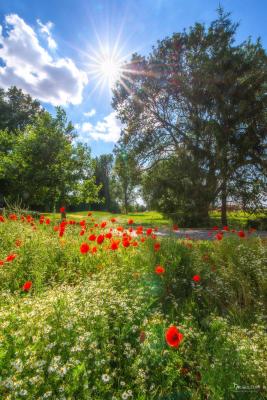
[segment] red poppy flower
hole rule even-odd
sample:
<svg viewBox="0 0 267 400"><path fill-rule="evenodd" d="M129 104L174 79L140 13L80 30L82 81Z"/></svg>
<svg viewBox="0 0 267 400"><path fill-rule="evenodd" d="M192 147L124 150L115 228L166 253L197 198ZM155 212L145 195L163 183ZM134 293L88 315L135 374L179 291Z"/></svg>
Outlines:
<svg viewBox="0 0 267 400"><path fill-rule="evenodd" d="M119 246L117 242L112 242L110 247L111 247L112 250L116 250L120 247Z"/></svg>
<svg viewBox="0 0 267 400"><path fill-rule="evenodd" d="M96 224L95 222L94 227L98 227L99 226L97 222Z"/></svg>
<svg viewBox="0 0 267 400"><path fill-rule="evenodd" d="M179 331L176 326L172 326L168 328L165 334L165 338L168 345L172 347L178 347L183 339L184 335L180 332Z"/></svg>
<svg viewBox="0 0 267 400"><path fill-rule="evenodd" d="M87 221L83 220L79 222L79 225L83 227L86 225L86 222Z"/></svg>
<svg viewBox="0 0 267 400"><path fill-rule="evenodd" d="M82 229L79 234L81 236L83 236L85 234L85 230Z"/></svg>
<svg viewBox="0 0 267 400"><path fill-rule="evenodd" d="M31 288L32 286L32 282L30 281L26 281L23 286L22 289L24 292L28 292Z"/></svg>
<svg viewBox="0 0 267 400"><path fill-rule="evenodd" d="M111 218L111 222L114 223L116 222L116 219L115 218Z"/></svg>
<svg viewBox="0 0 267 400"><path fill-rule="evenodd" d="M1 214L0 216L0 222L5 222L5 220L3 216Z"/></svg>
<svg viewBox="0 0 267 400"><path fill-rule="evenodd" d="M4 265L4 261L2 260L0 260L0 266L3 266Z"/></svg>
<svg viewBox="0 0 267 400"><path fill-rule="evenodd" d="M112 238L112 234L113 233L109 232L104 236L108 239L111 239Z"/></svg>
<svg viewBox="0 0 267 400"><path fill-rule="evenodd" d="M105 228L107 224L108 223L104 221L104 222L101 223L101 228Z"/></svg>
<svg viewBox="0 0 267 400"><path fill-rule="evenodd" d="M80 247L80 251L82 254L86 254L89 250L90 249L88 244L86 243L82 243Z"/></svg>
<svg viewBox="0 0 267 400"><path fill-rule="evenodd" d="M173 231L178 231L179 230L178 225L174 224L173 227Z"/></svg>
<svg viewBox="0 0 267 400"><path fill-rule="evenodd" d="M154 246L154 250L157 251L159 250L161 246L160 247L160 243L155 243Z"/></svg>
<svg viewBox="0 0 267 400"><path fill-rule="evenodd" d="M137 241L133 241L135 242L132 242L132 246L137 247L138 246L138 242Z"/></svg>
<svg viewBox="0 0 267 400"><path fill-rule="evenodd" d="M122 232L123 232L124 228L122 226L118 226L120 227L117 227L117 231Z"/></svg>
<svg viewBox="0 0 267 400"><path fill-rule="evenodd" d="M98 244L102 244L105 238L104 235L99 235L97 238L97 242Z"/></svg>
<svg viewBox="0 0 267 400"><path fill-rule="evenodd" d="M15 254L11 254L6 257L6 261L9 262L13 261L16 257L18 255Z"/></svg>
<svg viewBox="0 0 267 400"><path fill-rule="evenodd" d="M217 226L215 226L211 229L215 231L220 229L219 228L218 226Z"/></svg>
<svg viewBox="0 0 267 400"><path fill-rule="evenodd" d="M63 237L65 230L66 229L61 227L59 233L59 237Z"/></svg>
<svg viewBox="0 0 267 400"><path fill-rule="evenodd" d="M136 229L136 233L138 234L142 234L143 232L143 228L144 227L140 226Z"/></svg>
<svg viewBox="0 0 267 400"><path fill-rule="evenodd" d="M93 254L97 252L97 247L93 247L91 251L92 253Z"/></svg>
<svg viewBox="0 0 267 400"><path fill-rule="evenodd" d="M10 214L9 217L10 220L16 221L17 219L17 218L16 214Z"/></svg>
<svg viewBox="0 0 267 400"><path fill-rule="evenodd" d="M49 225L51 221L48 217L45 221L46 225Z"/></svg>
<svg viewBox="0 0 267 400"><path fill-rule="evenodd" d="M193 279L194 282L199 282L201 279L199 275L194 275L192 279Z"/></svg>
<svg viewBox="0 0 267 400"><path fill-rule="evenodd" d="M60 213L64 213L65 211L65 207L61 207L60 209Z"/></svg>
<svg viewBox="0 0 267 400"><path fill-rule="evenodd" d="M223 234L221 233L217 233L215 236L217 240L222 240L223 238Z"/></svg>
<svg viewBox="0 0 267 400"><path fill-rule="evenodd" d="M92 234L93 235L90 235L88 239L91 241L95 241L96 239L96 235Z"/></svg>
<svg viewBox="0 0 267 400"><path fill-rule="evenodd" d="M143 243L144 243L146 239L147 238L143 237L139 240Z"/></svg>
<svg viewBox="0 0 267 400"><path fill-rule="evenodd" d="M123 242L122 243L125 248L129 247L130 246L130 242L127 240L123 240Z"/></svg>
<svg viewBox="0 0 267 400"><path fill-rule="evenodd" d="M241 230L237 233L240 238L244 238L246 236L244 231L242 230Z"/></svg>
<svg viewBox="0 0 267 400"><path fill-rule="evenodd" d="M129 225L135 224L134 223L133 219L129 219L128 222Z"/></svg>
<svg viewBox="0 0 267 400"><path fill-rule="evenodd" d="M225 226L221 229L224 231L229 231L229 227L227 226Z"/></svg>
<svg viewBox="0 0 267 400"><path fill-rule="evenodd" d="M148 228L146 232L147 236L151 235L153 230L151 229L153 228Z"/></svg>
<svg viewBox="0 0 267 400"><path fill-rule="evenodd" d="M165 273L165 268L159 265L157 267L156 265L155 272L157 275L161 275Z"/></svg>

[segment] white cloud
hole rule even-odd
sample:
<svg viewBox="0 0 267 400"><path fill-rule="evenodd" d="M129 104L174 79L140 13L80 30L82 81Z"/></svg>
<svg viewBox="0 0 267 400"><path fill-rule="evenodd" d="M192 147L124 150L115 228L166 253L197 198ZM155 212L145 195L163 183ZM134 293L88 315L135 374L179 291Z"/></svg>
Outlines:
<svg viewBox="0 0 267 400"><path fill-rule="evenodd" d="M86 133L87 132L92 132L90 131L94 130L94 126L89 122L86 122L82 124L81 127L81 131Z"/></svg>
<svg viewBox="0 0 267 400"><path fill-rule="evenodd" d="M0 87L6 88L15 85L39 100L50 103L53 105L80 104L82 100L83 87L87 84L88 80L86 73L78 69L74 62L68 58L59 58L55 59L47 50L40 45L36 32L28 25L17 14L12 14L5 17L5 21L8 26L7 32L3 36L1 24L0 27L0 58L4 61L4 66L0 67ZM43 25L43 29L49 32L51 25Z"/></svg>
<svg viewBox="0 0 267 400"><path fill-rule="evenodd" d="M48 43L48 47L53 50L57 48L57 44L55 40L53 38L51 33L51 29L52 29L54 25L53 24L51 21L49 21L45 24L44 24L38 19L37 18L37 22L40 27L40 31L44 34L46 38Z"/></svg>
<svg viewBox="0 0 267 400"><path fill-rule="evenodd" d="M89 111L84 113L83 115L87 117L91 117L95 115L96 114L96 110L94 108Z"/></svg>
<svg viewBox="0 0 267 400"><path fill-rule="evenodd" d="M111 112L110 114L103 118L103 120L98 122L94 125L88 122L86 122L80 125L80 131L81 129L83 139L88 140L92 139L95 140L101 140L105 142L117 142L120 136L121 128L122 128L121 124L116 117L116 112Z"/></svg>

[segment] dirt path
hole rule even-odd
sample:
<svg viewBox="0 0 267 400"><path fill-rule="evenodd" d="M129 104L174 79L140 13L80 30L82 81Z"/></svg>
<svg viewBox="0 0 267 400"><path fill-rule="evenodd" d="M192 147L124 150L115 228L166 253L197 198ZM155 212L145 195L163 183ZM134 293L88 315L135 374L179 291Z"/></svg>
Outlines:
<svg viewBox="0 0 267 400"><path fill-rule="evenodd" d="M172 237L176 237L180 239L185 239L189 237L190 238L194 240L213 240L215 239L216 231L212 231L207 229L182 229L180 230L175 232L168 229L159 228L159 230L157 233L158 236L164 237L168 236ZM249 233L249 236L253 235L253 236L257 235L261 237L267 238L267 231L257 231L253 234ZM227 231L224 235L228 235ZM245 232L247 236L247 231L245 231Z"/></svg>

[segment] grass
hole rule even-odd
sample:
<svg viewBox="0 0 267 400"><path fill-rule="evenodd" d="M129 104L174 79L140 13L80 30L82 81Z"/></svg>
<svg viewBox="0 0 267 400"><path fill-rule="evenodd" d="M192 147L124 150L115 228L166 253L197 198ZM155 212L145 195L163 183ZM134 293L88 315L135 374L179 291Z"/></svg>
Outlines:
<svg viewBox="0 0 267 400"><path fill-rule="evenodd" d="M95 222L84 215L85 223L61 225L48 224L30 219L22 221L18 218L6 216L0 224L0 326L0 399L117 400L121 399L154 400L189 399L197 400L250 399L258 400L266 398L265 380L267 373L266 356L265 308L267 296L266 268L267 248L259 237L240 238L235 234L230 234L219 241L183 241L170 238L160 240L148 231L130 232L127 224L123 232L117 229L122 222L108 222L105 227L94 227ZM174 325L184 337L174 348L166 339L165 334ZM107 235L102 243L87 238L92 235ZM82 243L87 243L91 249L83 255L80 250ZM160 276L154 271L159 264L165 269ZM31 282L30 290L23 290L25 281ZM96 219L104 214L93 213ZM199 281L192 279L197 274Z"/></svg>
<svg viewBox="0 0 267 400"><path fill-rule="evenodd" d="M146 226L163 226L170 225L171 221L166 218L160 213L155 211L137 212L128 213L127 215L123 214L117 214L104 211L93 211L93 214L96 221L97 222L108 219L115 218L118 223L123 224L127 223L129 219L134 219L135 224L138 225L138 224ZM76 212L71 212L67 214L68 218L76 219L77 220L81 220L87 217L88 211ZM51 213L46 213L47 216L56 220L61 218L61 215L58 213L53 214Z"/></svg>
<svg viewBox="0 0 267 400"><path fill-rule="evenodd" d="M247 228L248 226L248 222L251 221L259 221L259 228L261 228L260 223L260 221L266 220L267 216L266 212L250 213L248 213L240 210L238 211L231 211L227 213L228 221L228 223L231 227L236 228ZM220 225L221 216L220 215L220 211L212 211L211 213L210 211L210 216L215 225L216 223ZM263 229L267 229L266 227L263 227Z"/></svg>
<svg viewBox="0 0 267 400"><path fill-rule="evenodd" d="M171 220L165 217L161 213L154 211L150 211L125 214L115 214L103 211L93 211L94 216L96 223L107 219L116 218L119 224L123 224L127 223L129 219L134 219L135 225L152 226L162 228L169 228L173 226ZM228 224L231 228L240 229L247 229L249 221L259 221L255 227L261 230L266 230L267 228L260 222L266 219L266 213L257 213L251 214L241 211L230 211L228 214ZM216 225L221 225L221 220L220 211L211 211L210 214L211 222L211 226ZM74 219L78 221L87 217L88 211L83 211L79 212L71 212L67 214L68 218ZM51 213L44 214L56 221L60 219L61 215L58 213L53 214ZM251 226L254 226L253 222Z"/></svg>

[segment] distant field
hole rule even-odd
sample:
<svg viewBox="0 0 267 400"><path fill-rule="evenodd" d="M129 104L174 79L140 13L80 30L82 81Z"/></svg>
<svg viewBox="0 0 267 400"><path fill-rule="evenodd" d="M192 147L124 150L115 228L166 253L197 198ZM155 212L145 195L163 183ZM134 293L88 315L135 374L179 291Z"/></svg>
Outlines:
<svg viewBox="0 0 267 400"><path fill-rule="evenodd" d="M113 218L116 218L117 222L123 224L127 223L129 219L133 219L135 224L140 224L144 225L155 226L170 225L171 221L163 217L160 213L153 211L142 212L130 213L126 215L124 214L116 214L108 212L102 211L91 211L94 218L95 218L96 222ZM79 212L73 212L67 213L67 217L79 220L86 218L88 214L88 211L83 211ZM58 219L60 218L60 214L47 213L46 215L53 219L53 218Z"/></svg>
<svg viewBox="0 0 267 400"><path fill-rule="evenodd" d="M251 221L262 220L267 217L267 213L258 213L250 214L246 212L242 211L231 211L227 213L228 219L228 225L234 227L240 227L245 228L247 225L248 221ZM210 211L210 216L213 222L219 225L220 223L221 218L220 213L219 211L212 211L211 213Z"/></svg>
<svg viewBox="0 0 267 400"><path fill-rule="evenodd" d="M154 211L140 212L135 212L127 214L114 214L109 212L101 211L91 211L96 222L110 219L111 218L115 218L119 224L123 224L127 223L129 219L133 219L135 225L154 226L164 227L173 225L171 221L158 212ZM232 211L228 213L228 226L235 228L246 228L248 220L252 221L265 219L267 215L263 213L251 214L241 211ZM87 217L88 211L73 212L67 213L68 218L77 220L81 220ZM210 212L211 221L211 225L221 225L221 219L219 210ZM45 215L49 216L52 219L60 219L60 213L46 213Z"/></svg>

